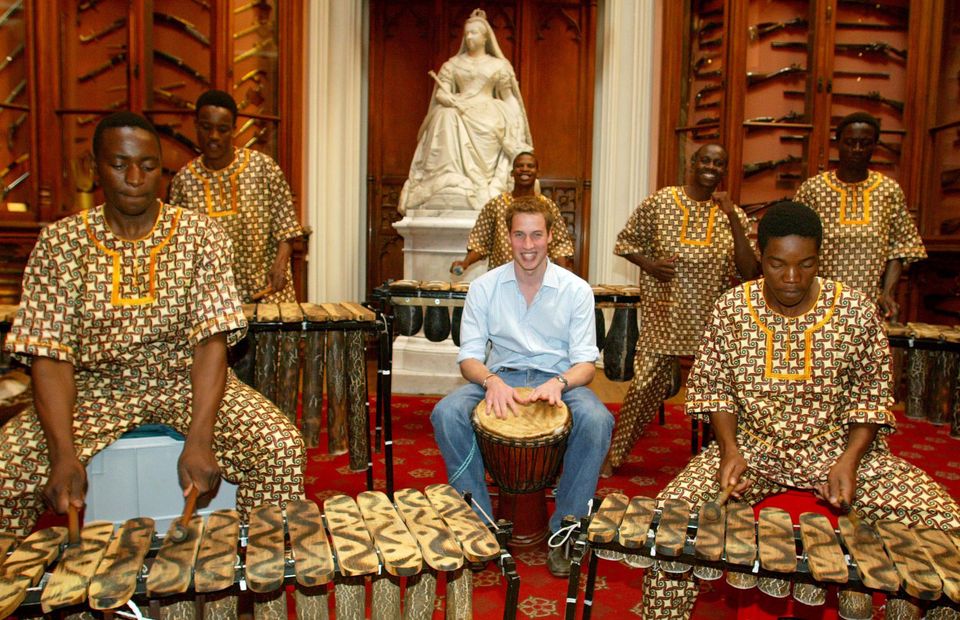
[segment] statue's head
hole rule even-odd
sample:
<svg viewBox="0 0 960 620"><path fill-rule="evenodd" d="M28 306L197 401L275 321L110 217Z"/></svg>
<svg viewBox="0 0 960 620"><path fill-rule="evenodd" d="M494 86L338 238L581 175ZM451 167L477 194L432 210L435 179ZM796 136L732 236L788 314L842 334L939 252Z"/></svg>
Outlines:
<svg viewBox="0 0 960 620"><path fill-rule="evenodd" d="M470 51L478 49L482 49L489 54L496 55L491 43L492 35L492 29L486 18L486 13L481 9L475 9L465 23L464 28L464 35L462 49Z"/></svg>

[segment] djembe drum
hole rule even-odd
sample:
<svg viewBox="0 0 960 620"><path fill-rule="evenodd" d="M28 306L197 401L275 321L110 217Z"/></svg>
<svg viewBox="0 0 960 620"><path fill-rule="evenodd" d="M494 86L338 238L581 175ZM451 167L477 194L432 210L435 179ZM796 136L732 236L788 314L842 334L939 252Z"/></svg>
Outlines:
<svg viewBox="0 0 960 620"><path fill-rule="evenodd" d="M512 543L518 546L531 546L544 540L547 534L547 522L545 490L554 480L561 465L572 423L570 412L564 404L556 407L544 401L535 401L519 407L520 413L502 419L487 413L485 401L481 401L474 410L472 421L483 460L487 470L499 488L498 516L514 523ZM522 387L516 390L523 399L532 392L532 388Z"/></svg>

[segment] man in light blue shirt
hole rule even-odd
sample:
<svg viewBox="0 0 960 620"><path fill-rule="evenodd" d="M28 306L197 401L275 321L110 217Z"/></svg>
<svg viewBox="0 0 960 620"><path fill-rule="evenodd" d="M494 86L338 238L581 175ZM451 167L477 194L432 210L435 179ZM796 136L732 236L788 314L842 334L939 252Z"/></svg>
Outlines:
<svg viewBox="0 0 960 620"><path fill-rule="evenodd" d="M585 516L596 488L600 467L609 446L614 417L586 385L593 379L599 352L596 345L593 295L589 284L572 273L550 262L547 255L553 224L552 214L537 200L516 200L506 214L514 260L485 274L470 284L461 325L461 346L458 360L463 377L470 382L439 401L431 416L437 442L444 458L450 484L462 492L470 492L483 510L492 515L490 497L484 481L484 467L471 423L472 412L481 399L486 401L487 411L502 418L519 413L518 403L525 403L513 388L527 386L534 388L528 399L567 404L574 421L557 490L556 510L550 519L550 531L557 531L564 515ZM564 562L559 548L550 551L548 567L555 576L569 574L569 562Z"/></svg>

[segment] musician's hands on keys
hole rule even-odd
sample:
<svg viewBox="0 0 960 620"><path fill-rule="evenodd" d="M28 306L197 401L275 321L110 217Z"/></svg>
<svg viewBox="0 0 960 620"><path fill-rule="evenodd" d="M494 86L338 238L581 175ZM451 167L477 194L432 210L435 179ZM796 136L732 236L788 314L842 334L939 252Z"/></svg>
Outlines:
<svg viewBox="0 0 960 620"><path fill-rule="evenodd" d="M184 491L184 496L188 495L192 487L196 486L199 494L204 495L216 489L220 480L220 469L215 456L211 447L193 444L188 437L178 461L178 474L180 486Z"/></svg>
<svg viewBox="0 0 960 620"><path fill-rule="evenodd" d="M83 507L87 484L86 469L75 456L51 463L48 480L43 490L44 497L50 507L58 514L66 513L71 503L78 509Z"/></svg>
<svg viewBox="0 0 960 620"><path fill-rule="evenodd" d="M899 306L892 295L881 293L877 302L879 312L882 318L891 321L896 321L899 314Z"/></svg>
<svg viewBox="0 0 960 620"><path fill-rule="evenodd" d="M286 285L287 277L287 261L276 260L272 266L270 272L268 273L265 285L274 291L282 291Z"/></svg>
<svg viewBox="0 0 960 620"><path fill-rule="evenodd" d="M537 401L546 401L553 406L560 406L562 403L562 394L564 386L561 382L555 379L551 379L535 388L529 395L528 402Z"/></svg>
<svg viewBox="0 0 960 620"><path fill-rule="evenodd" d="M652 260L648 259L643 261L642 268L659 281L664 282L668 282L672 280L676 277L676 263L680 255L676 254L666 259L662 259Z"/></svg>
<svg viewBox="0 0 960 620"><path fill-rule="evenodd" d="M488 378L485 397L486 405L486 410L489 415L492 411L492 414L501 419L505 419L510 415L519 415L517 404L527 402L519 397L513 387L507 385L505 381L497 375L493 375Z"/></svg>
<svg viewBox="0 0 960 620"><path fill-rule="evenodd" d="M841 500L846 501L847 504L852 505L855 496L857 471L858 467L857 463L848 458L841 456L831 468L826 481L813 490L817 496L827 501L836 508L841 509Z"/></svg>
<svg viewBox="0 0 960 620"><path fill-rule="evenodd" d="M753 483L752 479L745 475L748 469L748 465L746 461L739 451L734 450L729 454L721 456L720 464L718 472L718 481L722 489L729 485L733 486L732 496L739 499L742 493L751 487Z"/></svg>

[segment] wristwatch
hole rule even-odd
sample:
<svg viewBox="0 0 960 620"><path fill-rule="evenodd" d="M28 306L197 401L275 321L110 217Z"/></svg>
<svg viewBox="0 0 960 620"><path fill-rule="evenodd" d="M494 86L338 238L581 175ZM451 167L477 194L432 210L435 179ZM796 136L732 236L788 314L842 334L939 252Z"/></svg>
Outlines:
<svg viewBox="0 0 960 620"><path fill-rule="evenodd" d="M561 374L559 374L554 377L565 387L569 387L569 383L566 377L565 377Z"/></svg>

